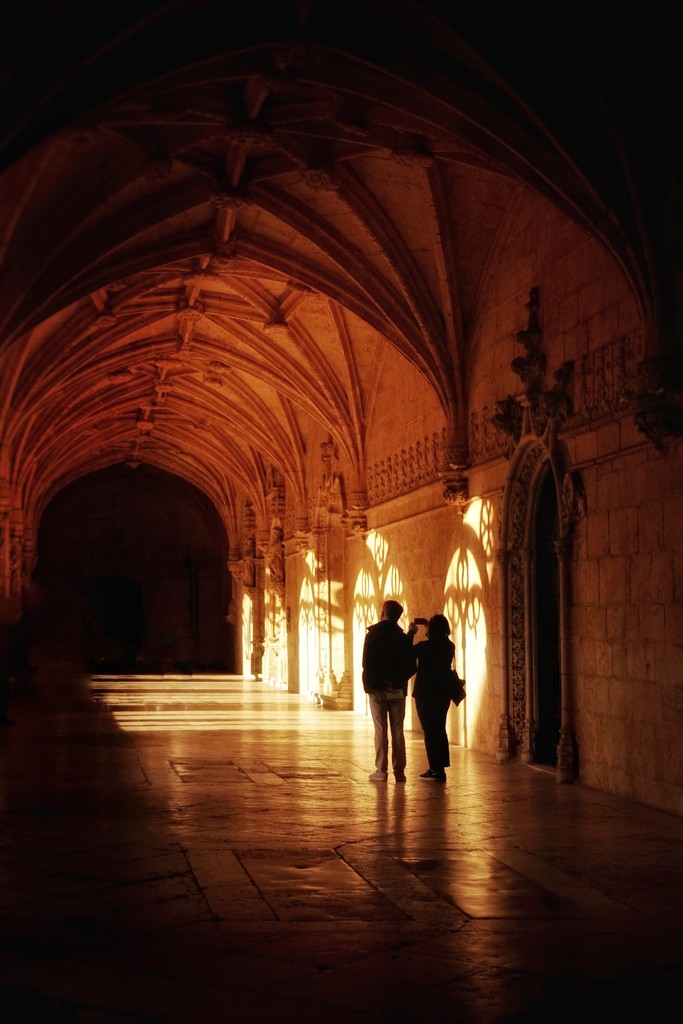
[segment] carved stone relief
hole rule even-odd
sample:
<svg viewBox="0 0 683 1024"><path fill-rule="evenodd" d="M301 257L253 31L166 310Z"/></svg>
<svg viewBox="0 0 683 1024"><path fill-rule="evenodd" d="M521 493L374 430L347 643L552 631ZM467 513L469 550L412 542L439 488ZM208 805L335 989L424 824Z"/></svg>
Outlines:
<svg viewBox="0 0 683 1024"><path fill-rule="evenodd" d="M554 385L547 391L535 375L541 365L536 356L531 360L513 361L523 380L527 380L532 389L526 395L530 427L540 438L550 422L559 438L593 429L597 423L621 418L634 414L639 427L656 442L657 415L648 416L648 393L642 390L641 365L638 360L642 345L636 336L628 334L610 342L573 363L565 362L553 373ZM522 434L524 409L521 400L509 395L503 399L471 412L469 424L469 450L472 464L479 464L499 458L510 457ZM677 416L663 416L663 433L673 433ZM667 408L670 414L676 403L669 396ZM661 400L653 396L650 407ZM679 412L683 423L683 401Z"/></svg>

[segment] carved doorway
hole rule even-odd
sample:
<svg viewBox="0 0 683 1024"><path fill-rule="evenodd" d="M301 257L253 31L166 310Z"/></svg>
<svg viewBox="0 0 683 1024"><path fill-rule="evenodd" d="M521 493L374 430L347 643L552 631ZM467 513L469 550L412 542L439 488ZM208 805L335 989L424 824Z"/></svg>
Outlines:
<svg viewBox="0 0 683 1024"><path fill-rule="evenodd" d="M561 723L560 597L559 568L557 553L558 531L558 506L554 474L548 470L541 486L535 513L534 546L535 659L534 716L536 723L536 731L533 758L536 763L556 767L558 746Z"/></svg>
<svg viewBox="0 0 683 1024"><path fill-rule="evenodd" d="M565 451L556 442L550 451L544 440L527 433L512 455L510 475L504 497L500 557L504 630L503 645L502 709L497 757L500 763L518 754L522 762L544 764L556 768L558 782L574 781L577 773L578 752L573 723L568 621L569 579L572 550L571 533L575 520L585 514L585 494L579 475L569 470Z"/></svg>

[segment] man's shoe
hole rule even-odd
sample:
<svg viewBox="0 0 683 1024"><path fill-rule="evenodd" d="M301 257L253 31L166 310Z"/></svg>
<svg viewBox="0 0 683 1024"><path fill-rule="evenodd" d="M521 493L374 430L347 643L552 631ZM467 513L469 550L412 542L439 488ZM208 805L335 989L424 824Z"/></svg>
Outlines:
<svg viewBox="0 0 683 1024"><path fill-rule="evenodd" d="M429 768L426 772L422 773L419 777L422 779L428 780L432 780L434 777L434 772L430 769Z"/></svg>
<svg viewBox="0 0 683 1024"><path fill-rule="evenodd" d="M383 782L387 781L388 773L379 771L375 771L375 772L369 775L369 781L378 782Z"/></svg>
<svg viewBox="0 0 683 1024"><path fill-rule="evenodd" d="M397 774L396 776L395 774L395 779L396 783L405 783L406 781L406 776L403 774Z"/></svg>
<svg viewBox="0 0 683 1024"><path fill-rule="evenodd" d="M446 782L446 775L444 771L438 771L433 773L432 780L438 782Z"/></svg>

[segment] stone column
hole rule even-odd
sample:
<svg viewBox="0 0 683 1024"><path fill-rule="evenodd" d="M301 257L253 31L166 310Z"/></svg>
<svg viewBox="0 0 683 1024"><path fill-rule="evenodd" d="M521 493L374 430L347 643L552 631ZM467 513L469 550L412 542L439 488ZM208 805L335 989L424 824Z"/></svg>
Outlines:
<svg viewBox="0 0 683 1024"><path fill-rule="evenodd" d="M500 669L499 694L501 705L498 745L496 756L497 763L502 763L513 758L515 745L510 716L510 649L509 626L509 576L510 552L506 549L496 553L496 560L498 564L501 626L500 637Z"/></svg>

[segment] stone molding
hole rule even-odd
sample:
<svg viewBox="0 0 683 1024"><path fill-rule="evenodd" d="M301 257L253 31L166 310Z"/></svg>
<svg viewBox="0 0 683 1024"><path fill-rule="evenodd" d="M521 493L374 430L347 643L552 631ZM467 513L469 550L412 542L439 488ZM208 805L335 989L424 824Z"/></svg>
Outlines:
<svg viewBox="0 0 683 1024"><path fill-rule="evenodd" d="M428 484L442 480L448 469L446 461L447 446L446 439L446 429L443 428L425 436L406 448L394 452L370 466L367 473L368 489L368 498L371 506L410 492Z"/></svg>

